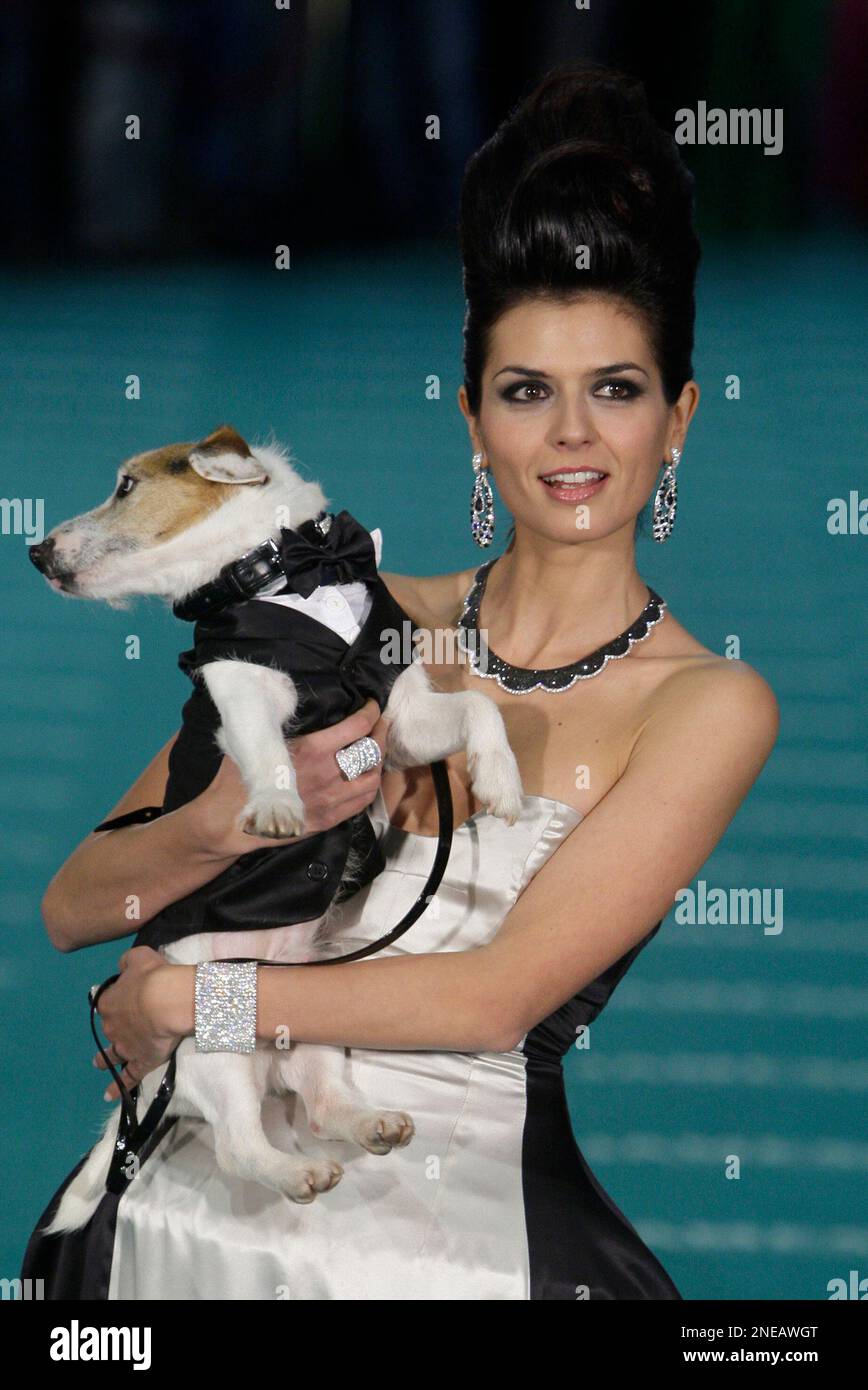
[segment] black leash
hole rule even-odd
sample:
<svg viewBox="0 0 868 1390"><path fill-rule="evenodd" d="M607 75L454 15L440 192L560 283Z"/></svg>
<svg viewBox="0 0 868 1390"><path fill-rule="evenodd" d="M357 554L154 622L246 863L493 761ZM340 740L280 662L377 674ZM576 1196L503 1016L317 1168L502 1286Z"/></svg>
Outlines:
<svg viewBox="0 0 868 1390"><path fill-rule="evenodd" d="M117 973L89 990L91 1029L99 1051L120 1093L122 1106L115 1146L105 1189L118 1195L124 1191L129 1180L135 1176L161 1136L157 1131L174 1092L178 1044L172 1053L154 1098L140 1123L137 1116L139 1084L128 1090L100 1041L95 1024L98 1001L104 990L121 978ZM438 841L433 864L421 893L395 928L369 945L341 956L303 962L256 960L257 964L280 967L347 963L369 956L402 936L420 917L436 893L445 871L451 850L453 834L453 807L446 763L439 759L430 765L436 794L438 813ZM162 814L162 807L146 807L100 823L94 831L113 830L132 824L152 821ZM255 958L219 958L230 963L248 963Z"/></svg>
<svg viewBox="0 0 868 1390"><path fill-rule="evenodd" d="M120 978L117 973L89 991L91 1005L90 1024L98 1048L119 1089L122 1106L118 1129L106 1184L106 1191L119 1194L125 1191L127 1182L135 1176L156 1143L156 1132L174 1091L177 1046L170 1056L166 1070L148 1112L139 1124L137 1116L138 1084L130 1092L121 1079L102 1044L95 1027L96 1006L104 990Z"/></svg>

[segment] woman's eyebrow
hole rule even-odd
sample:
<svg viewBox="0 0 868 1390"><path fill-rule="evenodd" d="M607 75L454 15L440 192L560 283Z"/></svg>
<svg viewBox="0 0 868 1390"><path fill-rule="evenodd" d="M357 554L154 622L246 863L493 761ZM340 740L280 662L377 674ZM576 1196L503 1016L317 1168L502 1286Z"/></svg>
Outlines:
<svg viewBox="0 0 868 1390"><path fill-rule="evenodd" d="M593 369L586 375L597 376L627 370L637 370L647 377L649 373L637 363L627 361L623 362L610 364ZM516 364L512 364L502 368L495 374L492 380L504 372L513 372L545 379L551 379L548 373L542 370Z"/></svg>

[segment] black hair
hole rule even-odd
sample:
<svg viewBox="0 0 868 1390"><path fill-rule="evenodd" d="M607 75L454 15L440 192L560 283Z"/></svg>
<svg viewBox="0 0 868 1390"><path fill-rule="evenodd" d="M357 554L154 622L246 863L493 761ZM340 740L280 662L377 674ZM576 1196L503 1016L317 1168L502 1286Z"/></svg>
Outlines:
<svg viewBox="0 0 868 1390"><path fill-rule="evenodd" d="M529 295L563 300L589 292L613 294L637 310L646 325L666 400L672 405L693 373L694 289L701 248L693 226L694 182L673 137L653 119L640 80L586 61L572 61L553 68L511 112L467 163L461 191L459 230L466 309L464 325L464 383L471 412L478 415L482 393L481 381L493 326L502 314ZM580 247L588 247L587 268L576 267Z"/></svg>

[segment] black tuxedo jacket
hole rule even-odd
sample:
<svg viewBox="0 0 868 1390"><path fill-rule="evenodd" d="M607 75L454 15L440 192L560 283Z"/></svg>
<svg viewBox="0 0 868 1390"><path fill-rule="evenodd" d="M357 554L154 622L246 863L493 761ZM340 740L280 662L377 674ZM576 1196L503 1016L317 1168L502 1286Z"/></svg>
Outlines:
<svg viewBox="0 0 868 1390"><path fill-rule="evenodd" d="M355 712L372 696L383 710L395 679L411 663L413 624L379 577L369 587L373 602L359 636L351 645L325 625L289 606L254 600L234 604L196 623L193 648L179 656L179 665L195 684L183 708L181 729L169 757L169 776L162 810L170 812L200 794L216 775L222 756L213 736L220 723L218 711L195 668L208 661L237 656L281 668L291 676L299 691L299 706L289 729L289 737L327 727ZM351 889L342 889L341 900L353 894L379 874L385 864L368 813L363 811L341 824L296 843L255 850L243 855L208 884L169 906L142 927L133 944L157 947L201 931L233 931L300 923L321 916L335 897L351 845L363 856L362 867Z"/></svg>

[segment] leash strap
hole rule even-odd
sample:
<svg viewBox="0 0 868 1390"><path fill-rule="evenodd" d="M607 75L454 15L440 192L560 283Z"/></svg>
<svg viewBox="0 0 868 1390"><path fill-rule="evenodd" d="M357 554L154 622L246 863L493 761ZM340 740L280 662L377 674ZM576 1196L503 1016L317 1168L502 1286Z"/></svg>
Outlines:
<svg viewBox="0 0 868 1390"><path fill-rule="evenodd" d="M104 990L121 978L117 973L89 991L91 1029L99 1051L120 1093L122 1110L105 1190L118 1194L123 1193L129 1180L135 1176L166 1130L158 1130L174 1091L178 1044L172 1053L154 1098L140 1123L137 1114L139 1085L128 1090L110 1059L97 1033L95 1022L98 1001ZM234 957L219 959L233 963L251 962L277 968L346 963L369 956L404 935L424 912L437 891L448 863L453 837L453 807L446 763L440 759L430 764L438 808L438 840L434 861L423 889L395 928L369 945L344 955L315 961L293 962ZM163 812L161 807L145 807L101 823L94 831L118 829L130 824L153 820Z"/></svg>
<svg viewBox="0 0 868 1390"><path fill-rule="evenodd" d="M177 1046L170 1056L166 1070L148 1112L139 1124L137 1115L138 1085L128 1090L114 1066L98 1035L95 1024L95 1016L98 1002L104 990L121 978L116 974L89 991L91 1029L98 1048L121 1094L121 1111L115 1145L106 1182L106 1191L119 1194L124 1191L129 1180L136 1176L142 1164L157 1142L156 1132L174 1091Z"/></svg>

